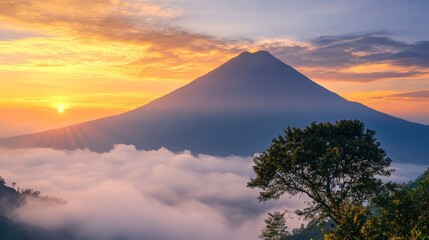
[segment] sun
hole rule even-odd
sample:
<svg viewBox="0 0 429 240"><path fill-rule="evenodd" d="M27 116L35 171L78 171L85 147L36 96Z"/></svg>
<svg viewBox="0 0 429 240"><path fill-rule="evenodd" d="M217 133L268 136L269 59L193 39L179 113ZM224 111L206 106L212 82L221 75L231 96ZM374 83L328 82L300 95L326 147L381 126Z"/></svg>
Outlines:
<svg viewBox="0 0 429 240"><path fill-rule="evenodd" d="M59 105L57 110L58 110L59 113L64 113L64 106L63 105Z"/></svg>

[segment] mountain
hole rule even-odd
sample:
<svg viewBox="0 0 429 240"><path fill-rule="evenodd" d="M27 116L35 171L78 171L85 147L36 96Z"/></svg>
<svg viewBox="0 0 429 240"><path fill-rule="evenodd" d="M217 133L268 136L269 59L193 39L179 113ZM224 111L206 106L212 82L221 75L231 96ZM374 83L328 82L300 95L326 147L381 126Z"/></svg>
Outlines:
<svg viewBox="0 0 429 240"><path fill-rule="evenodd" d="M344 119L358 119L363 121L368 128L376 130L376 136L391 158L397 162L420 163L429 163L429 126L413 123L376 111L361 104L349 101L319 85L265 51L253 53L245 52L185 86L132 111L118 115L71 126L23 136L0 139L0 146L15 147L50 147L62 149L88 148L98 152L107 151L117 143L133 144L139 149L157 149L163 146L174 151L190 150L194 153L201 153L215 155L250 155L262 151L270 145L272 139L282 133L288 125L302 127L314 121L334 121Z"/></svg>

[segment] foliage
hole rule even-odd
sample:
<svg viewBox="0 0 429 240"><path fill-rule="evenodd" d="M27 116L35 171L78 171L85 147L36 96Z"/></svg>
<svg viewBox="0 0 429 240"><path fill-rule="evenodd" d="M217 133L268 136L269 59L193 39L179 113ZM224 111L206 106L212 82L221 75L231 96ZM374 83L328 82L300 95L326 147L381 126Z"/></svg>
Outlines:
<svg viewBox="0 0 429 240"><path fill-rule="evenodd" d="M320 223L320 222L311 219L305 227L302 223L301 228L295 229L292 230L291 240L322 240L324 235L325 234L330 232L335 228L335 224L330 220L325 221Z"/></svg>
<svg viewBox="0 0 429 240"><path fill-rule="evenodd" d="M323 220L330 219L336 223L339 236L348 237L339 233L358 234L353 237L361 236L360 230L367 220L369 209L366 205L383 187L382 181L376 176L389 176L392 171L387 169L390 165L391 161L374 137L375 132L365 128L364 124L357 120L344 120L334 123L313 123L304 129L288 127L285 131L285 135L273 140L273 144L260 155L255 157L253 169L257 177L249 181L248 187L261 189L259 200L264 202L272 199L276 200L285 193L292 195L305 194L311 199L306 208L295 213L309 219Z"/></svg>
<svg viewBox="0 0 429 240"><path fill-rule="evenodd" d="M267 240L279 240L284 239L290 234L287 230L286 221L284 217L284 211L283 213L276 211L273 213L268 213L269 217L265 220L266 225L261 234L259 237L262 239Z"/></svg>
<svg viewBox="0 0 429 240"><path fill-rule="evenodd" d="M429 169L425 173L414 182L407 184L386 184L386 188L373 200L373 207L377 212L367 222L362 231L367 239L425 239L429 239Z"/></svg>
<svg viewBox="0 0 429 240"><path fill-rule="evenodd" d="M418 213L415 225L411 232L412 237L415 239L429 239L429 170L427 170L422 176L416 188L411 192L414 202L414 206L418 209Z"/></svg>
<svg viewBox="0 0 429 240"><path fill-rule="evenodd" d="M326 234L324 239L334 240L351 239L365 239L361 232L362 226L363 228L367 221L369 214L369 208L361 205L355 204L348 204L346 203L341 206L340 210L343 214L343 216L337 224L337 228L332 233Z"/></svg>

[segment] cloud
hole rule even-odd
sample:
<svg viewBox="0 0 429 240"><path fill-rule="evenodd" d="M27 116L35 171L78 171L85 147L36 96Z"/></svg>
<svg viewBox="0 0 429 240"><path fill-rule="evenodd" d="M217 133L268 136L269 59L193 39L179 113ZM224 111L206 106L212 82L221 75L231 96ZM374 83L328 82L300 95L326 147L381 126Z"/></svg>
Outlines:
<svg viewBox="0 0 429 240"><path fill-rule="evenodd" d="M131 44L143 44L154 51L165 51L171 49L177 49L199 51L227 50L225 46L234 41L224 41L208 35L197 33L192 33L178 27L169 25L169 20L180 16L180 10L172 7L164 6L145 0L99 0L95 1L71 0L64 1L50 0L45 1L29 0L0 1L0 18L7 22L15 24L19 27L33 29L59 36L69 35L78 36L82 38L124 42Z"/></svg>
<svg viewBox="0 0 429 240"><path fill-rule="evenodd" d="M111 72L117 72L134 77L150 79L186 79L192 74L191 79L211 70L213 64L218 65L239 52L245 50L245 40L231 40L221 39L202 33L191 32L179 27L170 25L172 20L181 16L181 10L165 2L156 2L145 0L98 0L94 1L72 0L61 1L55 0L40 1L34 0L12 0L10 1L0 1L0 20L18 29L35 32L49 36L41 39L59 40L55 47L36 42L34 38L27 40L32 41L24 52L20 48L7 55L7 59L20 59L30 63L21 66L32 71L46 71L46 66L57 66L49 71L66 72L70 71L70 63L78 62L82 66L96 64L99 71L107 69ZM52 65L46 57L47 53L52 53L49 59L62 64L61 66ZM37 55L28 55L36 48L44 50ZM74 66L75 73L82 73L82 67ZM90 53L80 53L84 49L88 49ZM55 54L58 49L63 54Z"/></svg>
<svg viewBox="0 0 429 240"><path fill-rule="evenodd" d="M403 42L395 40L389 37L387 33L379 32L374 33L333 36L324 36L302 43L278 40L274 41L262 42L259 46L270 51L287 63L299 67L309 70L311 75L318 79L329 80L337 80L363 82L368 82L382 79L403 78L418 77L427 76L428 73L426 69L429 65L429 42L425 41L410 43ZM379 66L383 65L383 68L371 67L371 65ZM360 70L356 71L358 66L362 66Z"/></svg>
<svg viewBox="0 0 429 240"><path fill-rule="evenodd" d="M396 65L425 67L429 66L429 41L410 43L397 41L387 36L387 33L369 33L367 34L344 35L334 36L324 36L311 40L305 45L290 44L284 45L280 42L272 42L264 45L275 53L285 58L289 57L299 65L323 67L348 67L360 64L378 62L387 62ZM297 60L297 56L303 56Z"/></svg>
<svg viewBox="0 0 429 240"><path fill-rule="evenodd" d="M326 80L360 82L368 82L386 79L411 78L427 77L428 73L426 69L429 65L429 41L409 43L395 40L384 32L330 36L323 36L304 42L281 39L271 39L260 41L241 39L222 39L204 33L194 32L172 25L174 19L183 17L180 9L165 1L155 3L147 0L99 0L95 1L71 0L64 1L50 0L45 1L29 0L0 1L0 19L23 30L37 31L41 34L47 34L60 39L61 43L67 43L78 46L105 43L125 44L125 46L109 46L100 53L94 56L110 62L115 55L116 63L106 63L108 69L121 72L125 72L129 75L151 79L184 79L197 77L242 51L250 49L261 50L268 50L288 64L298 68L316 80ZM31 62L33 69L45 70L47 65L62 69L66 68L49 62L40 56ZM73 51L59 56L55 55L54 59L74 55L72 59L82 64L90 60ZM366 69L362 67L358 72L352 67L384 64L384 68ZM6 59L22 58L22 53L15 52ZM121 50L128 52L132 45L132 53L120 54ZM59 62L64 65L73 60L68 59ZM97 53L101 50L89 48L89 51ZM111 51L117 47L118 52ZM54 49L61 49L57 45Z"/></svg>
<svg viewBox="0 0 429 240"><path fill-rule="evenodd" d="M30 202L10 215L16 220L49 229L60 229L72 226L77 234L94 239L112 239L116 237L132 239L256 239L264 223L267 211L275 209L294 209L304 201L297 198L290 200L286 197L282 200L265 204L257 203L257 190L246 188L246 184L253 175L251 159L233 156L224 158L202 155L196 157L187 152L175 154L165 149L154 151L139 151L132 146L118 145L109 152L99 154L85 150L63 151L48 149L0 150L0 158L2 169L0 175L10 182L15 181L18 187L36 189L45 194L65 199L66 204L55 207ZM298 227L300 222L296 219L288 219L289 226Z"/></svg>
<svg viewBox="0 0 429 240"><path fill-rule="evenodd" d="M389 71L389 70L381 72L356 73L354 72L335 71L325 70L320 70L320 68L315 69L309 69L306 73L315 76L319 79L324 79L334 81L339 81L362 82L370 82L385 79L411 78L421 76L422 73L417 71L409 71L401 72Z"/></svg>
<svg viewBox="0 0 429 240"><path fill-rule="evenodd" d="M429 165L416 165L410 164L396 163L392 163L391 166L392 169L395 169L395 172L388 178L384 178L385 180L400 183L402 183L414 180L421 175L424 171L428 169Z"/></svg>
<svg viewBox="0 0 429 240"><path fill-rule="evenodd" d="M396 94L391 94L391 95L376 97L378 98L382 98L390 100L400 100L419 101L424 101L429 100L429 90L422 90L420 91L415 91L402 93Z"/></svg>

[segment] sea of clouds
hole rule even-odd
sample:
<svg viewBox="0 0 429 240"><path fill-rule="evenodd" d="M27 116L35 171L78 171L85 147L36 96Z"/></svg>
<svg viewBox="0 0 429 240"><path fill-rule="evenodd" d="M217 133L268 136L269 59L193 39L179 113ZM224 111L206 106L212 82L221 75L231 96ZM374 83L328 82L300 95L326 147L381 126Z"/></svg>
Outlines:
<svg viewBox="0 0 429 240"><path fill-rule="evenodd" d="M246 187L247 182L254 176L251 157L219 157L203 155L194 156L189 152L175 153L163 148L153 151L136 150L133 145L118 145L107 153L97 153L86 150L67 151L48 149L0 149L0 176L6 179L8 186L13 181L17 183L17 187L39 190L43 194L65 199L65 204L55 205L29 201L23 206L10 214L11 219L49 229L59 229L72 227L77 234L92 239L172 239L178 240L207 239L257 239L262 228L268 211L284 209L292 211L303 206L305 199L297 197L291 198L285 197L275 202L259 203L257 199L258 191ZM397 170L390 180L405 181L414 179L424 171L425 167L403 164L393 164ZM287 214L289 229L299 227L301 221L292 214Z"/></svg>

